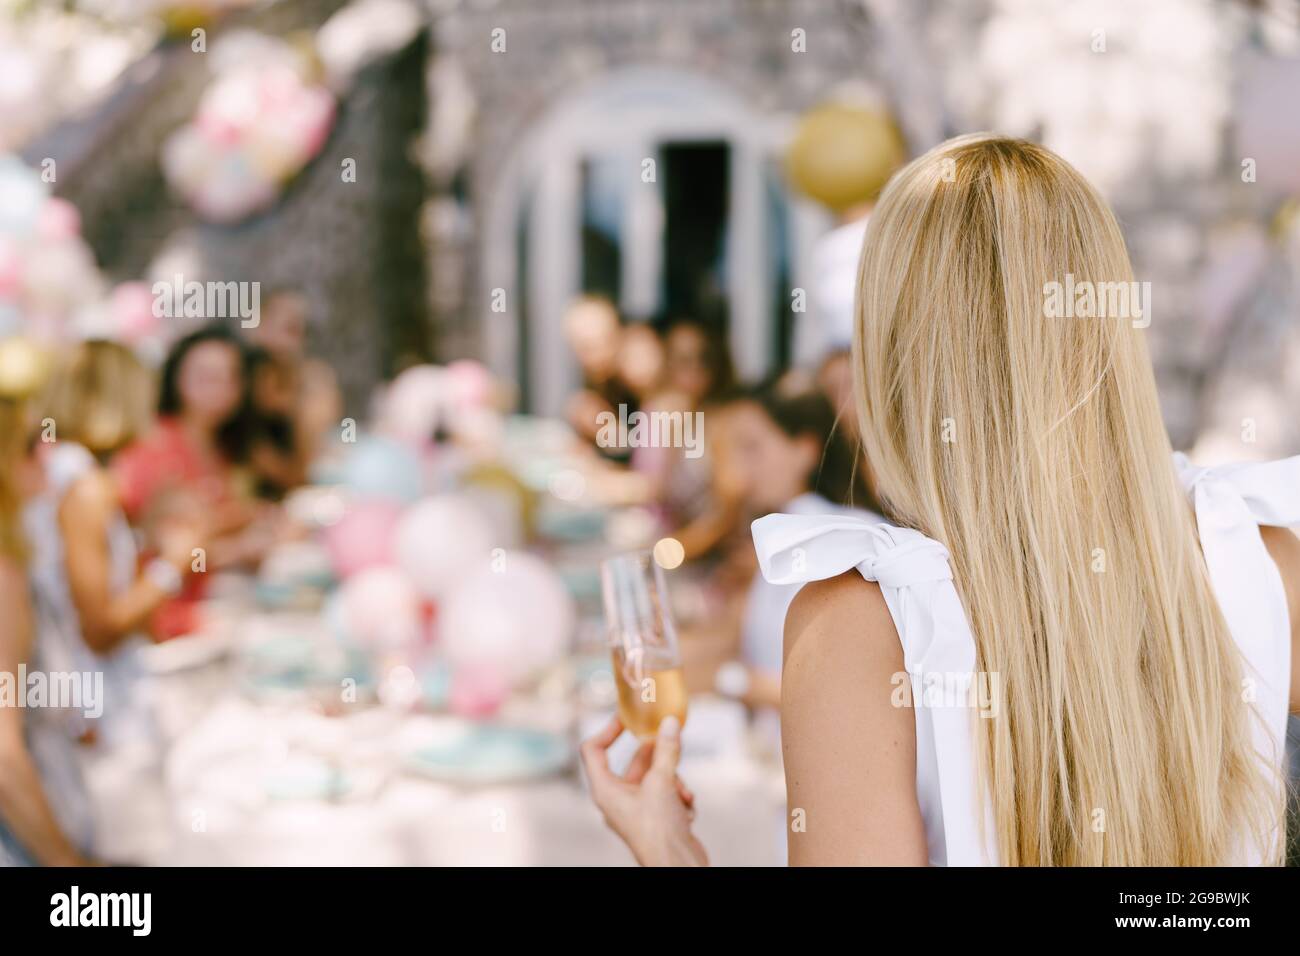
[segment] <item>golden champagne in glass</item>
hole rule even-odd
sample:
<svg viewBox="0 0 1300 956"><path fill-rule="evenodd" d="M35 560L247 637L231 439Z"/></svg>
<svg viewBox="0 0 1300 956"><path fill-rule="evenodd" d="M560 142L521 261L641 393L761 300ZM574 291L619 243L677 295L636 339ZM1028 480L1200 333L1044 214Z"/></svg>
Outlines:
<svg viewBox="0 0 1300 956"><path fill-rule="evenodd" d="M684 724L687 712L688 698L675 627L669 606L662 568L648 551L615 556L601 565L602 587L614 678L618 694L618 712L624 727L642 740L652 739L665 716L674 715Z"/></svg>

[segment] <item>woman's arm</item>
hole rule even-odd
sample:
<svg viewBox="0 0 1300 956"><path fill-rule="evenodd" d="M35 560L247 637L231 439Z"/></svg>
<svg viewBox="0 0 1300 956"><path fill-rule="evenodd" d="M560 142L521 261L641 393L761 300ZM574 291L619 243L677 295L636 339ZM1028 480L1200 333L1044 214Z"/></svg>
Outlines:
<svg viewBox="0 0 1300 956"><path fill-rule="evenodd" d="M752 667L748 669L749 681L748 688L741 698L746 705L752 708L781 708L781 674Z"/></svg>
<svg viewBox="0 0 1300 956"><path fill-rule="evenodd" d="M1300 714L1300 538L1291 530L1279 527L1260 526L1260 534L1282 577L1287 598L1291 628L1291 661L1289 709L1292 714Z"/></svg>
<svg viewBox="0 0 1300 956"><path fill-rule="evenodd" d="M904 671L902 648L880 588L852 570L833 579L807 584L797 595L786 617L784 667L781 680L782 740L788 796L790 865L927 865L928 859L924 827L916 797L916 746L913 710L892 705L894 674Z"/></svg>
<svg viewBox="0 0 1300 956"><path fill-rule="evenodd" d="M43 865L79 865L86 862L62 832L46 798L40 777L24 738L21 707L0 707L0 817L23 846ZM22 570L5 561L0 561L0 606L6 610L0 617L0 671L17 679L19 664L27 660L31 646L32 618L26 577Z"/></svg>
<svg viewBox="0 0 1300 956"><path fill-rule="evenodd" d="M165 591L145 577L137 577L130 587L118 594L112 593L109 527L118 506L111 481L104 473L91 473L80 478L69 488L60 505L58 519L64 545L65 567L71 596L79 618L83 640L95 651L108 651L128 635L145 627L149 616L168 597ZM188 549L165 557L183 574L189 569L189 554Z"/></svg>

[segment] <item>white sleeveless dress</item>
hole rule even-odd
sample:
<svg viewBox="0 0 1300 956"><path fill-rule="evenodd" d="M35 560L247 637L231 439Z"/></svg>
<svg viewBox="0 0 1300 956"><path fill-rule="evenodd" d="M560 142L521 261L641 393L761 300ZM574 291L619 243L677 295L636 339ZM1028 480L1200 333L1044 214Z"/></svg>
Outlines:
<svg viewBox="0 0 1300 956"><path fill-rule="evenodd" d="M1175 469L1194 503L1201 543L1215 595L1256 688L1255 746L1266 761L1282 770L1288 708L1291 646L1289 614L1281 575L1259 536L1258 525L1289 526L1300 525L1300 456L1274 462L1196 469L1181 455L1175 455ZM925 687L925 675L973 675L977 666L974 639L956 591L945 546L916 531L842 515L777 515L757 519L751 526L762 574L775 585L831 578L853 568L881 588L904 650L904 664L914 688ZM990 803L978 800L974 722L981 718L976 708L916 706L917 799L924 820L930 865L998 865ZM1265 859L1262 847L1250 846L1241 862L1255 865Z"/></svg>

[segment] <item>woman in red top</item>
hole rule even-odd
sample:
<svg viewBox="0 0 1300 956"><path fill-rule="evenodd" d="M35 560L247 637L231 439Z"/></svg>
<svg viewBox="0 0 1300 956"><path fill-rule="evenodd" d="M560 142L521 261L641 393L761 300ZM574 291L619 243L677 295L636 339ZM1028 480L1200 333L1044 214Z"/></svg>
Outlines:
<svg viewBox="0 0 1300 956"><path fill-rule="evenodd" d="M231 331L216 325L197 330L176 343L164 363L160 384L158 421L153 431L118 454L113 464L124 509L132 523L160 531L172 522L203 522L207 549L194 557L194 571L210 571L255 562L264 553L273 533L270 520L254 520L262 513L242 491L243 477L238 465L244 454L241 411L245 396L243 346ZM159 608L152 623L155 636L164 640L198 628L197 607L207 590L207 575L196 573L175 582L176 597Z"/></svg>

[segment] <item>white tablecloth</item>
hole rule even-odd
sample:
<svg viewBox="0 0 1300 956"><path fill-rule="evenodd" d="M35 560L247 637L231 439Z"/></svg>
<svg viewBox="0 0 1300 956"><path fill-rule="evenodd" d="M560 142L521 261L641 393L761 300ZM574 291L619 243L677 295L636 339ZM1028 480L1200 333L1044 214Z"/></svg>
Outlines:
<svg viewBox="0 0 1300 956"><path fill-rule="evenodd" d="M241 697L228 665L217 663L154 678L160 730L160 743L97 756L87 769L98 813L99 854L112 861L175 865L625 865L633 861L621 842L608 831L588 797L577 765L566 774L534 781L470 788L419 777L401 767L401 752L456 718L395 714L377 708L347 717L329 717L289 705L269 705ZM716 865L778 865L784 862L784 794L779 769L749 754L738 704L694 698L685 731L681 774L698 796L696 830ZM283 787L323 760L331 760L351 779L350 793L334 799L298 798ZM610 755L614 764L629 758L635 742L625 736ZM583 734L609 716L594 712L583 717Z"/></svg>

